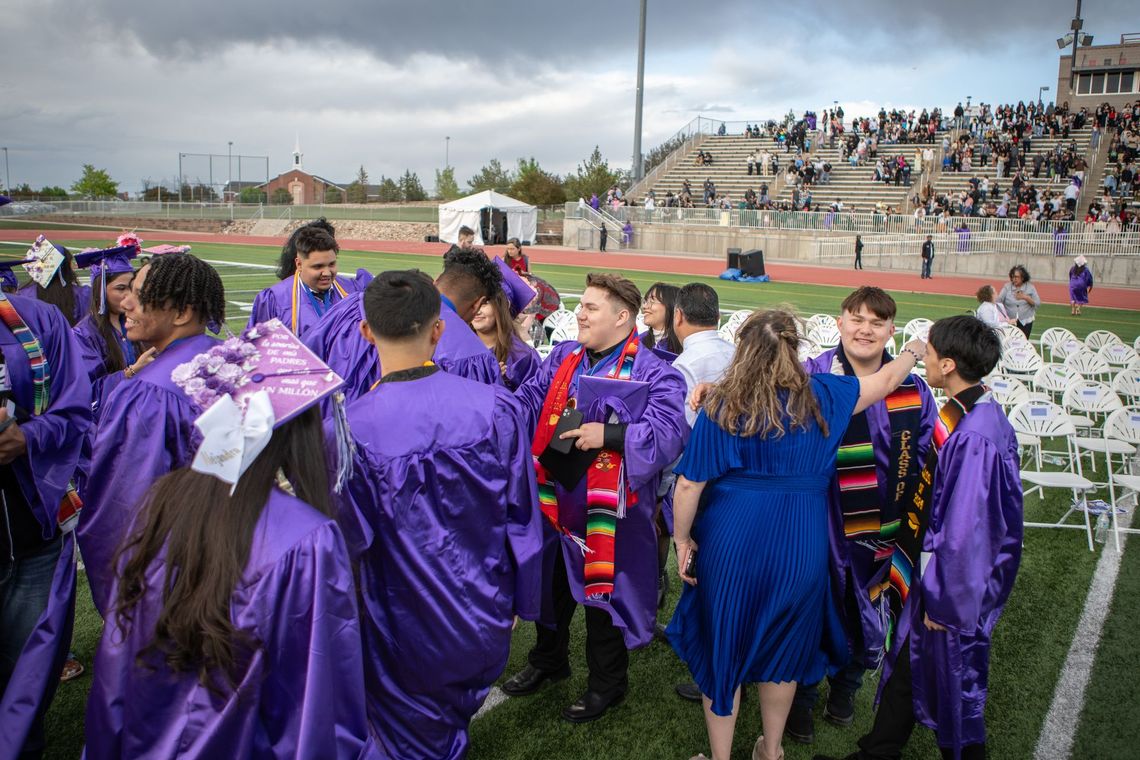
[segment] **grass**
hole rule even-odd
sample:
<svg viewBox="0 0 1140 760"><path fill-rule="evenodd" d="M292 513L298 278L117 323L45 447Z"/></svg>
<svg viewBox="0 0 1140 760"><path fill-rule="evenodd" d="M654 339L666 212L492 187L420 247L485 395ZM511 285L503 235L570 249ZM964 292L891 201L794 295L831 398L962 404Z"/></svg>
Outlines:
<svg viewBox="0 0 1140 760"><path fill-rule="evenodd" d="M665 645L657 643L631 654L630 691L625 703L600 722L577 727L559 719L558 713L585 689L584 630L580 613L572 626L572 677L531 697L508 700L472 725L473 759L508 760L515 758L682 758L708 749L701 709L674 696L673 685L687 679L686 669ZM994 640L988 712L992 758L1030 758L1082 608L1098 554L1088 552L1078 532L1033 530L1027 533L1021 573ZM1101 646L1077 743L1076 757L1119 757L1129 755L1140 736L1132 717L1140 703L1134 674L1140 671L1140 659L1129 637L1140 614L1140 552L1125 553L1120 584ZM643 288L658 280L669 282L705 281L718 288L724 308L750 308L788 302L806 316L814 312L835 313L848 289L776 282L760 286L669 274L626 272ZM81 752L83 707L91 681L90 672L77 681L61 685L47 718L48 758L77 758ZM1130 343L1140 332L1140 313L1091 307L1077 322L1061 306L1045 305L1038 313L1038 332L1050 326L1066 326L1081 336L1094 329L1111 329ZM817 744L810 748L785 744L788 760L805 760L818 751L844 756L870 724L871 702L878 680L870 676L858 696L856 725L843 731L817 719ZM900 326L915 316L936 318L973 309L973 298L896 292ZM221 268L233 312L231 327L247 319L234 303L249 304L258 290L276 281L271 271L228 266ZM440 257L343 251L341 271L418 267L434 275L440 267ZM73 648L90 670L101 626L81 574ZM204 258L243 264L274 264L277 250L262 246L197 244L193 251ZM746 758L761 728L754 689L746 694L733 755ZM579 267L536 264L533 269L562 292L580 292L586 270ZM534 638L533 625L521 625L514 635L511 657L504 679L522 667ZM1029 519L1054 519L1064 511L1065 498L1054 494L1041 503L1035 495L1026 500ZM931 732L919 729L904 756L909 760L937 756ZM667 612L676 604L678 590L674 574ZM104 245L103 238L92 238L90 245Z"/></svg>

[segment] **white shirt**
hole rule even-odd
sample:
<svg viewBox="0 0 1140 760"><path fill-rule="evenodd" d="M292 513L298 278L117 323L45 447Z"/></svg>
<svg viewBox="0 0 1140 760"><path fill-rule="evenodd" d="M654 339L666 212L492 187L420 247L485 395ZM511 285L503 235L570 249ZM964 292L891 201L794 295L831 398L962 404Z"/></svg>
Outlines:
<svg viewBox="0 0 1140 760"><path fill-rule="evenodd" d="M688 407L688 396L699 383L719 381L732 360L735 352L735 346L722 338L715 329L708 329L689 335L683 342L682 352L673 363L673 367L683 374L686 384L686 395L685 412L688 423L692 426L695 422L698 413Z"/></svg>

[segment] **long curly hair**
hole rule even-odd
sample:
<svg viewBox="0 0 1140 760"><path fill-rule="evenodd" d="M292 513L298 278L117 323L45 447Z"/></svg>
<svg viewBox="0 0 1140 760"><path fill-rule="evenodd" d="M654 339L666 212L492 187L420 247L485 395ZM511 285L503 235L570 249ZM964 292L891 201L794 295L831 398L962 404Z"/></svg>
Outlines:
<svg viewBox="0 0 1140 760"><path fill-rule="evenodd" d="M813 419L824 435L828 435L828 427L810 385L809 378L798 358L800 336L798 319L790 309L776 308L753 313L740 328L735 356L724 377L706 396L703 407L710 419L726 431L739 436L770 435L777 438L794 429L806 430Z"/></svg>

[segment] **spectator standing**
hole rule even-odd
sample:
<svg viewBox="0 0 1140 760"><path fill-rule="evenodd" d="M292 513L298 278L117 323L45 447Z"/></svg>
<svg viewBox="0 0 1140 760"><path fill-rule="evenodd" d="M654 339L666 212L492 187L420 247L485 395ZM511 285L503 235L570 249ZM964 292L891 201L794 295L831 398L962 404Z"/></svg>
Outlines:
<svg viewBox="0 0 1140 760"><path fill-rule="evenodd" d="M1010 282L1004 285L999 295L998 299L1009 315L1015 318L1017 326L1021 329L1025 336L1029 339L1036 311L1040 304L1040 297L1034 285L1030 284L1030 275L1025 267L1021 265L1016 265L1009 271L1009 278Z"/></svg>
<svg viewBox="0 0 1140 760"><path fill-rule="evenodd" d="M1094 282L1092 273L1088 267L1086 257L1082 255L1076 257L1074 265L1069 271L1069 287L1072 315L1081 315L1081 307L1088 304Z"/></svg>
<svg viewBox="0 0 1140 760"><path fill-rule="evenodd" d="M926 279L932 278L932 264L934 257L934 246L931 235L927 235L921 249L922 265L921 278Z"/></svg>
<svg viewBox="0 0 1140 760"><path fill-rule="evenodd" d="M606 252L606 248L608 236L607 228L604 222L602 222L599 233L599 248L601 252Z"/></svg>
<svg viewBox="0 0 1140 760"><path fill-rule="evenodd" d="M857 235L855 243L855 259L854 268L857 270L863 270L862 259L862 253L864 245L861 239L861 236Z"/></svg>

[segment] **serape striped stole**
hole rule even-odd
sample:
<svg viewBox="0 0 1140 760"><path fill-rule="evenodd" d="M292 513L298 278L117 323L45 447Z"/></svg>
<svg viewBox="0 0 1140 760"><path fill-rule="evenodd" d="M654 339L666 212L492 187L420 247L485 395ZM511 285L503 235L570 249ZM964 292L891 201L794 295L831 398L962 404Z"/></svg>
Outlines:
<svg viewBox="0 0 1140 760"><path fill-rule="evenodd" d="M584 541L564 527L560 519L558 502L554 480L539 461L539 457L548 447L562 412L570 402L569 391L578 368L585 355L585 349L580 345L564 358L555 375L545 400L532 445L532 455L536 472L540 505L544 515L556 529L574 540L584 551L584 582L586 599L608 602L614 590L616 531L618 519L623 516L625 506L637 504L636 493L629 490L624 474L622 453L602 448L586 473L587 495L586 537ZM616 362L606 376L612 379L630 380L639 344L635 330L626 341Z"/></svg>
<svg viewBox="0 0 1140 760"><path fill-rule="evenodd" d="M50 367L39 339L35 336L7 297L0 292L0 318L11 331L25 352L32 372L33 392L33 416L39 416L45 412L50 402ZM77 523L83 504L73 486L70 482L57 512L57 523L61 531L65 533L73 529Z"/></svg>

